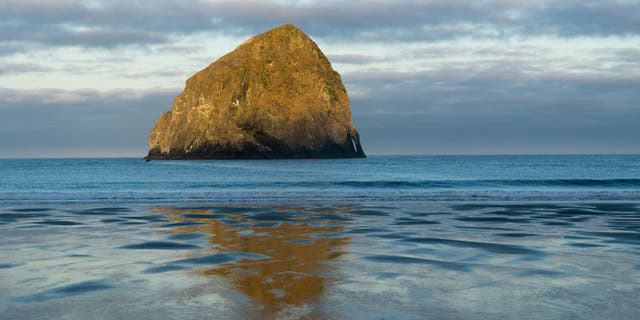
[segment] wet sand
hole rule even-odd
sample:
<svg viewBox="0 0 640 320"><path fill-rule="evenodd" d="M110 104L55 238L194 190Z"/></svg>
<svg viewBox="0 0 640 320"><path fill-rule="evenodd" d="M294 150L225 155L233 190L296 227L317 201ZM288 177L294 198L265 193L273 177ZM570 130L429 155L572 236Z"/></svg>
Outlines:
<svg viewBox="0 0 640 320"><path fill-rule="evenodd" d="M0 319L162 319L169 318L192 319L212 318L219 319L299 318L312 319L496 319L631 319L640 317L640 204L636 203L430 203L320 204L180 205L122 205L114 207L91 205L13 206L0 209Z"/></svg>

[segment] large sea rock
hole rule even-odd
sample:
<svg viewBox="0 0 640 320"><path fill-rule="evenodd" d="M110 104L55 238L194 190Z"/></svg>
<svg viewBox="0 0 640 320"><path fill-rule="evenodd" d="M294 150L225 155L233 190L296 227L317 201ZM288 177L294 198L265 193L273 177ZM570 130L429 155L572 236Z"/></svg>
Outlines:
<svg viewBox="0 0 640 320"><path fill-rule="evenodd" d="M332 158L365 157L357 130L352 122L348 95L339 75L332 67L329 61L314 42L298 28L290 24L286 24L251 38L187 80L184 91L175 98L172 109L161 116L149 136L150 150L146 159L260 159L283 158Z"/></svg>

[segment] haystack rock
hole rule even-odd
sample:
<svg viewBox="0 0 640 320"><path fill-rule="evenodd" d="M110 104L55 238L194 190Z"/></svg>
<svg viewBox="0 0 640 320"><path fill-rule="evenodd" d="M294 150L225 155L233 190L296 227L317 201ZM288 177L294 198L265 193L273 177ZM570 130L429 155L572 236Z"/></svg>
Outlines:
<svg viewBox="0 0 640 320"><path fill-rule="evenodd" d="M365 157L356 128L352 122L348 95L339 75L332 67L329 61L314 42L298 28L289 23L251 38L187 80L184 91L175 98L172 109L161 116L152 130L149 137L150 151L145 159L264 159L287 158L346 158Z"/></svg>

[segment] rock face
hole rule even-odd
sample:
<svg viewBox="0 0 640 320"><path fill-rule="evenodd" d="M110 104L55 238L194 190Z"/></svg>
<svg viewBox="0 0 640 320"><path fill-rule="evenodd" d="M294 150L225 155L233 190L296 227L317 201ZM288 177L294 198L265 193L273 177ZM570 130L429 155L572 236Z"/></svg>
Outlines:
<svg viewBox="0 0 640 320"><path fill-rule="evenodd" d="M161 116L152 130L149 137L150 151L145 159L245 159L366 157L361 146L358 132L352 122L348 95L339 75L331 66L329 61L312 40L294 25L286 24L251 38L187 80L184 91L175 98L172 109Z"/></svg>

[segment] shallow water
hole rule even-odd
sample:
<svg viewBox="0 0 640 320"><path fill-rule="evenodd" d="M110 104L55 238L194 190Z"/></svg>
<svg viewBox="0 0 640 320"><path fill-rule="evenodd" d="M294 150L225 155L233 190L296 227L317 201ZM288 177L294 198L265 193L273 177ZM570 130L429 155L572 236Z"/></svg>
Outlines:
<svg viewBox="0 0 640 320"><path fill-rule="evenodd" d="M245 205L216 204L99 205L52 205L48 206L4 205L0 209L0 319L70 319L87 318L116 319L209 318L222 319L272 318L393 319L640 319L640 203L570 203L564 202L520 203L352 203L340 205L329 203L252 203Z"/></svg>

